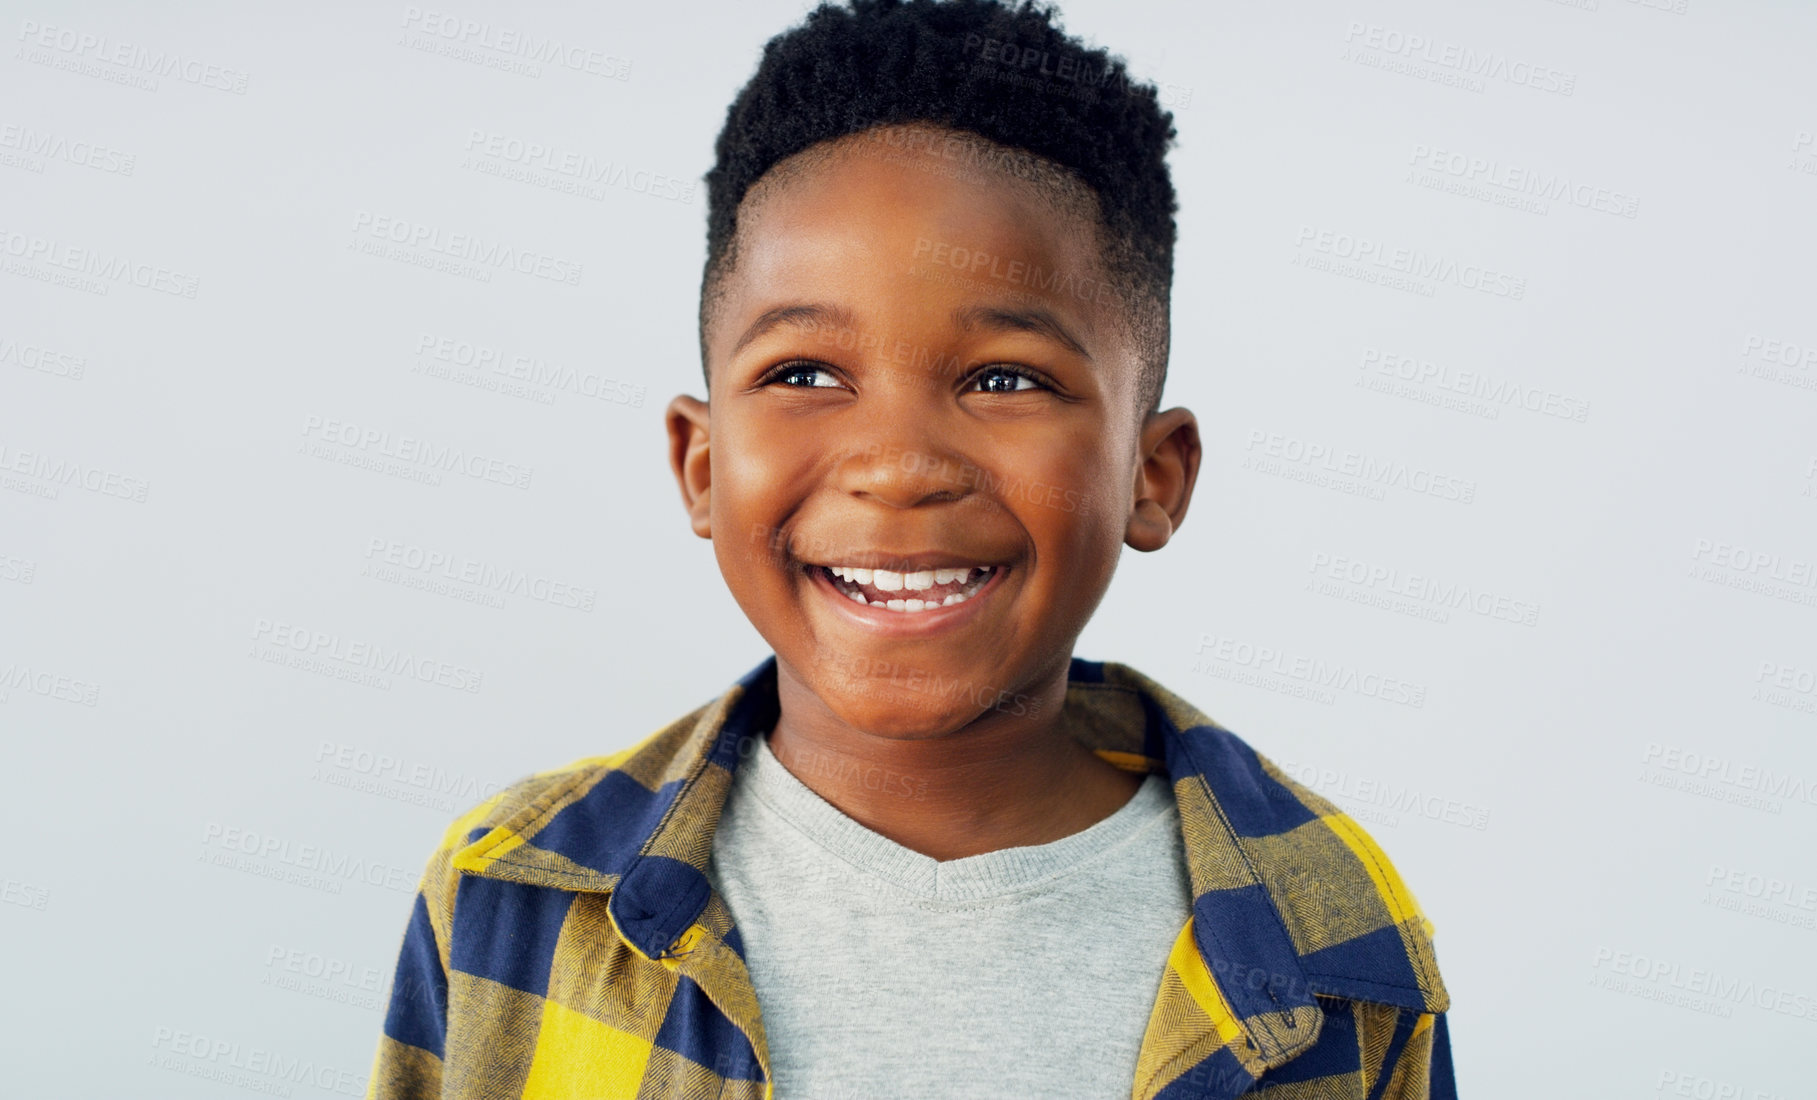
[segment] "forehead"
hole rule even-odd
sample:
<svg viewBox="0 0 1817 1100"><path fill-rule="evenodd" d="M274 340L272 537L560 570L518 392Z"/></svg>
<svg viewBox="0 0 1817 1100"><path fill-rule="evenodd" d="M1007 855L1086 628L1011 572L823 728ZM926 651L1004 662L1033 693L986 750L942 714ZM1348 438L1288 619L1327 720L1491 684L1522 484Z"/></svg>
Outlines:
<svg viewBox="0 0 1817 1100"><path fill-rule="evenodd" d="M899 325L930 321L968 307L1038 308L1060 315L1072 329L1100 342L1117 332L1114 292L1103 270L1095 197L1084 184L1034 157L969 135L919 128L895 128L856 135L800 153L768 173L741 203L732 264L719 292L708 341L714 360L724 358L746 319L789 304L789 300L842 301L856 314Z"/></svg>

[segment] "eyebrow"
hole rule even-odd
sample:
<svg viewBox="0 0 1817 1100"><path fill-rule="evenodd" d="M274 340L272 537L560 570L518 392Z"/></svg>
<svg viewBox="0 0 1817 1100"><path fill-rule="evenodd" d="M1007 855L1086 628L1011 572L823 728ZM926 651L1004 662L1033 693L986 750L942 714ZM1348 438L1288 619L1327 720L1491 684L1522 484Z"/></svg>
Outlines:
<svg viewBox="0 0 1817 1100"><path fill-rule="evenodd" d="M1081 342L1048 310L1037 307L1018 309L975 305L956 309L951 316L957 326L966 330L980 329L1027 333L1047 337L1088 360L1092 358ZM855 330L859 327L855 315L843 306L820 303L800 303L771 309L758 316L737 339L729 354L735 355L751 342L780 327L789 327L811 332L824 328Z"/></svg>
<svg viewBox="0 0 1817 1100"><path fill-rule="evenodd" d="M752 322L732 347L731 354L735 355L748 344L776 328L786 326L811 332L824 327L839 329L855 330L858 326L852 312L838 305L808 303L785 306L766 311Z"/></svg>
<svg viewBox="0 0 1817 1100"><path fill-rule="evenodd" d="M1092 358L1080 341L1050 312L1038 307L1020 309L980 306L969 306L955 310L953 316L955 323L967 330L980 328L999 331L1025 332L1046 337L1059 343L1088 360Z"/></svg>

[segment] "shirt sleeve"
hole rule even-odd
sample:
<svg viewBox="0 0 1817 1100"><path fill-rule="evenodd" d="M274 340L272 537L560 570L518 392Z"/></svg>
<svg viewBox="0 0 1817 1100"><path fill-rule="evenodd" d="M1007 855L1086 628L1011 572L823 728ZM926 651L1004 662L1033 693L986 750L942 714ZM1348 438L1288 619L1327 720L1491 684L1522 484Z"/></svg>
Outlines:
<svg viewBox="0 0 1817 1100"><path fill-rule="evenodd" d="M1410 1032L1396 1054L1391 1050L1391 1064L1380 1092L1371 1092L1371 1100L1378 1096L1383 1100L1457 1100L1446 1016L1442 1013L1423 1013L1414 1016Z"/></svg>
<svg viewBox="0 0 1817 1100"><path fill-rule="evenodd" d="M1458 1100L1454 1075L1446 1014L1440 1013L1434 1018L1429 1063L1430 1087L1428 1100Z"/></svg>
<svg viewBox="0 0 1817 1100"><path fill-rule="evenodd" d="M367 1089L366 1100L433 1100L440 1097L447 1023L448 988L442 948L431 920L427 894L419 888L401 946L380 1042Z"/></svg>

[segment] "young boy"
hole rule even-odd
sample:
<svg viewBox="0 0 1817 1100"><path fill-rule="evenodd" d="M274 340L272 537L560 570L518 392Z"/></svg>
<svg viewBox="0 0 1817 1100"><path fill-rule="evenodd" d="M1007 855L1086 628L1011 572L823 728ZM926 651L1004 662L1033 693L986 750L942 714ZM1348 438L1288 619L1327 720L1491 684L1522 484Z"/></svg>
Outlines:
<svg viewBox="0 0 1817 1100"><path fill-rule="evenodd" d="M670 457L695 534L710 539L732 594L775 653L719 698L626 750L529 777L455 821L429 865L402 945L370 1098L1228 1097L1264 1090L1281 1100L1453 1097L1445 996L1422 913L1381 852L1352 821L1179 698L1127 667L1072 658L1073 643L1108 586L1122 547L1159 550L1185 516L1201 455L1193 415L1157 407L1166 362L1175 198L1164 161L1172 120L1114 58L1064 36L1047 11L980 0L851 0L776 38L728 114L712 172L700 339L710 401L678 396L667 411Z"/></svg>

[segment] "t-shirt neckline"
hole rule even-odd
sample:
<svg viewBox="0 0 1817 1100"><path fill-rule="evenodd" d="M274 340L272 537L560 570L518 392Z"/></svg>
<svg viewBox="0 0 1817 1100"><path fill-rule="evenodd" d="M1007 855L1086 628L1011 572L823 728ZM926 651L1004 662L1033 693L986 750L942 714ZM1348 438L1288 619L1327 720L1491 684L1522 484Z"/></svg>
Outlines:
<svg viewBox="0 0 1817 1100"><path fill-rule="evenodd" d="M854 820L822 798L786 768L770 748L767 734L756 738L756 750L738 768L734 780L765 807L782 818L806 838L860 872L923 899L942 901L974 901L1022 892L1075 873L1169 815L1176 808L1164 776L1148 774L1135 794L1114 812L1080 831L1043 844L1007 848L942 862L904 846Z"/></svg>

